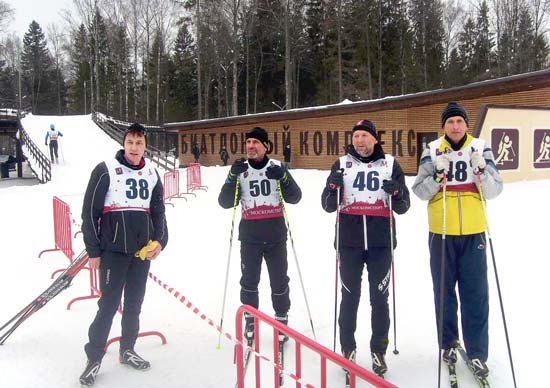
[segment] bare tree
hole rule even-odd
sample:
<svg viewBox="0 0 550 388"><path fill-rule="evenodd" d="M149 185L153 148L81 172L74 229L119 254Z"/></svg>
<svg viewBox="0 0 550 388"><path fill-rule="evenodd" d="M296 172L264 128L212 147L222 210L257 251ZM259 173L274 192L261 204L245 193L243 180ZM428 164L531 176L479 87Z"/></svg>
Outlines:
<svg viewBox="0 0 550 388"><path fill-rule="evenodd" d="M155 9L154 17L155 27L159 37L159 46L157 52L157 66L156 89L156 122L160 124L161 86L162 73L161 70L161 56L171 44L173 27L175 23L174 17L175 13L175 8L172 0L155 0L154 10Z"/></svg>
<svg viewBox="0 0 550 388"><path fill-rule="evenodd" d="M56 87L58 114L61 115L62 113L61 90L61 81L60 77L62 74L62 65L64 61L62 56L63 50L63 42L65 39L65 35L61 32L56 24L49 24L47 27L47 35L48 41L51 47L51 51L53 56L55 67L56 81L55 79Z"/></svg>
<svg viewBox="0 0 550 388"><path fill-rule="evenodd" d="M9 4L4 1L0 1L0 28L5 31L5 26L7 22L8 22L12 19L14 14L14 10Z"/></svg>
<svg viewBox="0 0 550 388"><path fill-rule="evenodd" d="M284 5L284 22L285 44L285 109L292 109L292 64L291 51L290 16L290 6L291 0L283 0L285 4Z"/></svg>
<svg viewBox="0 0 550 388"><path fill-rule="evenodd" d="M232 81L232 88L231 111L231 115L238 115L238 78L239 72L238 67L240 60L240 54L241 50L240 45L240 34L243 29L243 21L241 15L243 6L246 1L240 0L221 0L224 15L230 23L231 28L230 49L231 53ZM226 101L226 105L230 102Z"/></svg>
<svg viewBox="0 0 550 388"><path fill-rule="evenodd" d="M73 0L73 3L78 13L88 29L93 29L88 33L91 35L94 42L93 55L89 55L90 65L90 105L93 111L100 104L98 71L99 53L99 39L97 25L98 24L93 22L99 9L101 0ZM94 95L94 85L96 89L96 91Z"/></svg>
<svg viewBox="0 0 550 388"><path fill-rule="evenodd" d="M338 66L337 70L338 84L338 102L341 102L343 98L343 92L342 69L342 39L341 35L342 31L342 0L338 0L337 5L337 21L336 25L337 29L337 54L338 58L337 60Z"/></svg>
<svg viewBox="0 0 550 388"><path fill-rule="evenodd" d="M550 12L550 0L529 0L531 12L533 20L534 28L534 33L535 39L544 34L545 32L544 28L547 20L548 15Z"/></svg>

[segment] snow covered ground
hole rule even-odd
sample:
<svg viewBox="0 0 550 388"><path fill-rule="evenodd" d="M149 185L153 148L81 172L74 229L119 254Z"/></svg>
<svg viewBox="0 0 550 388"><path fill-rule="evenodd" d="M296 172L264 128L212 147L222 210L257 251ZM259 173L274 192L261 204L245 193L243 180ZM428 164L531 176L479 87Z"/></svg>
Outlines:
<svg viewBox="0 0 550 388"><path fill-rule="evenodd" d="M56 195L69 204L77 224L80 218L82 197L91 171L97 163L113 156L119 146L94 125L88 116L50 117L29 115L22 123L35 142L47 152L44 137L51 122L62 132L60 165L53 165L52 181L46 185L0 187L2 258L0 326L49 286L51 272L68 264L62 253L46 253L38 260L40 250L53 247L52 196ZM506 184L502 195L489 203L489 216L518 383L520 387L542 386L546 380L546 351L550 342L546 333L550 324L550 315L544 301L549 294L549 256L544 243L548 235L549 208L545 199L550 191L550 180ZM163 346L155 336L139 339L135 350L151 361L153 368L144 374L117 364L118 344L111 345L106 354L96 383L97 387L160 387L164 388L233 387L236 379L232 343L223 336L221 349L217 350L218 332L158 285L150 280L141 318L142 330L160 330L169 342ZM166 207L171 237L168 246L151 268L151 272L181 293L208 317L219 323L228 251L231 211L218 207L217 197L229 167L202 168L202 180L210 190L197 192L196 198L174 200L176 207ZM81 272L71 287L26 321L0 348L0 386L5 388L44 387L76 387L85 362L83 346L87 339L87 329L96 312L96 301L75 302L70 311L65 308L72 298L88 294L88 275ZM398 247L395 252L398 355L392 355L393 339L387 356L389 381L401 387L437 387L437 347L427 243L427 206L411 194L412 206L408 213L397 217ZM319 342L332 349L335 253L332 245L335 215L325 213L320 207L320 195L328 171L292 170L303 192L302 202L287 207L293 236ZM513 387L493 268L489 262L491 299L490 334L490 382L495 388ZM311 331L292 250L289 248L289 275L291 279L291 297L290 326L311 337ZM234 314L239 305L239 242L235 239L232 250L224 329L234 334ZM358 319L358 363L369 368L370 309L365 286ZM319 359L306 351L303 366L305 381L319 387ZM269 284L264 268L260 292L260 309L271 315ZM475 387L475 382L461 362L458 368L460 387ZM343 387L343 372L333 366L329 371L329 387ZM270 334L265 328L262 334L262 351L271 359ZM263 371L262 387L273 386L272 376L267 367ZM293 345L287 345L287 368L294 364ZM76 255L83 249L81 235L72 240ZM111 333L114 337L120 333L120 317L116 315ZM443 370L442 388L448 385ZM286 387L296 386L287 378ZM407 181L410 188L414 178L410 176Z"/></svg>

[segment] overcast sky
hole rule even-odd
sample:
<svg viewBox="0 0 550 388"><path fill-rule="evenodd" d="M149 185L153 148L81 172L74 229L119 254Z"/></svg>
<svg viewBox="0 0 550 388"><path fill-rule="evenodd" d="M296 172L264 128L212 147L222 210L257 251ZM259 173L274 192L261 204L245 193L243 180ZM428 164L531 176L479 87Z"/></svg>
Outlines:
<svg viewBox="0 0 550 388"><path fill-rule="evenodd" d="M9 32L15 31L21 39L27 31L32 20L37 20L45 34L48 24L53 23L62 23L62 19L59 14L62 9L70 9L72 5L72 0L3 0L15 9L14 21L6 27Z"/></svg>

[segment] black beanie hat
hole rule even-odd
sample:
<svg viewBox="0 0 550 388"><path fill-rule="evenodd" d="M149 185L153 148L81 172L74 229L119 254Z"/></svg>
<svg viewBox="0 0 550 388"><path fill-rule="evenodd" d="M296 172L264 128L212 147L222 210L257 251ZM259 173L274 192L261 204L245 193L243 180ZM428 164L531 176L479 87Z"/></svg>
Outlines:
<svg viewBox="0 0 550 388"><path fill-rule="evenodd" d="M247 139L252 138L256 139L262 143L267 150L269 147L268 139L268 135L267 131L263 128L259 127L255 127L249 132L245 134L245 138Z"/></svg>
<svg viewBox="0 0 550 388"><path fill-rule="evenodd" d="M369 132L374 138L378 139L376 127L372 121L365 119L361 120L355 124L352 130L352 133L358 130L363 130Z"/></svg>
<svg viewBox="0 0 550 388"><path fill-rule="evenodd" d="M441 114L441 126L444 127L446 120L450 117L456 116L460 116L463 118L467 125L469 124L467 114L465 110L462 106L457 103L451 100Z"/></svg>

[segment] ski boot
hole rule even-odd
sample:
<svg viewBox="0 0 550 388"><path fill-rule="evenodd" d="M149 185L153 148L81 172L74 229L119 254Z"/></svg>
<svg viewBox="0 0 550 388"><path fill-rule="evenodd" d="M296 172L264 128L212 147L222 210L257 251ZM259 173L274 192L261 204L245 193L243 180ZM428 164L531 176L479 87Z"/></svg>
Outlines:
<svg viewBox="0 0 550 388"><path fill-rule="evenodd" d="M99 371L101 365L101 361L97 361L91 362L93 361L88 360L85 369L79 378L80 384L87 387L92 386L95 382L96 377Z"/></svg>
<svg viewBox="0 0 550 388"><path fill-rule="evenodd" d="M119 362L122 364L128 365L137 370L146 370L150 368L151 364L140 356L132 349L128 349L120 352Z"/></svg>
<svg viewBox="0 0 550 388"><path fill-rule="evenodd" d="M385 357L384 353L378 352L371 352L372 361L372 365L374 373L381 377L387 372L387 365L385 361Z"/></svg>
<svg viewBox="0 0 550 388"><path fill-rule="evenodd" d="M275 320L285 325L288 325L288 316L287 314L281 315L276 314L275 316ZM278 338L279 342L285 343L288 341L289 337L285 334L281 332L279 332Z"/></svg>
<svg viewBox="0 0 550 388"><path fill-rule="evenodd" d="M457 354L458 350L456 349L461 345L457 342L454 342L446 348L445 348L443 352L442 359L445 363L450 364L455 364L457 361Z"/></svg>
<svg viewBox="0 0 550 388"><path fill-rule="evenodd" d="M488 377L489 373L489 369L484 361L478 358L472 358L468 363L470 368L475 375L480 378L484 379Z"/></svg>
<svg viewBox="0 0 550 388"><path fill-rule="evenodd" d="M254 317L251 315L247 313L244 314L245 318L245 327L243 335L244 338L247 342L248 347L252 347L254 343Z"/></svg>

